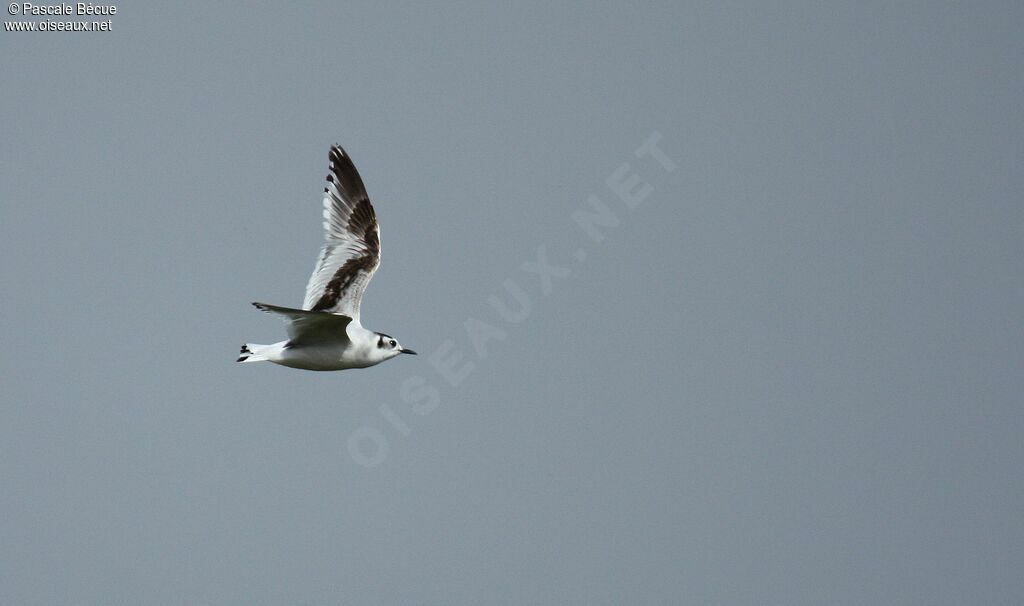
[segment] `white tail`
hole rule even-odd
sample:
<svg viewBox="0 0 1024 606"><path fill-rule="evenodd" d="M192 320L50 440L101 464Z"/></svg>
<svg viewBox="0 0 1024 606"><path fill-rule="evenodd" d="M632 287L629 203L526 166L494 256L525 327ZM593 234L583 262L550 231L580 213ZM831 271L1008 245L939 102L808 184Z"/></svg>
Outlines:
<svg viewBox="0 0 1024 606"><path fill-rule="evenodd" d="M242 344L240 354L236 362L252 362L265 361L268 359L265 355L267 349L273 347L269 345L251 344Z"/></svg>

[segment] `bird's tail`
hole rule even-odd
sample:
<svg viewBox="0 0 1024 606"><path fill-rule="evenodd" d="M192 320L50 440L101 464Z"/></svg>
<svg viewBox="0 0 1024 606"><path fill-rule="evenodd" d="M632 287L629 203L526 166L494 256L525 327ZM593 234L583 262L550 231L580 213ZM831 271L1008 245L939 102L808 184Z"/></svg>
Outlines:
<svg viewBox="0 0 1024 606"><path fill-rule="evenodd" d="M267 349L272 347L268 345L252 344L243 344L241 347L240 354L236 362L252 362L265 361L268 359L265 354Z"/></svg>

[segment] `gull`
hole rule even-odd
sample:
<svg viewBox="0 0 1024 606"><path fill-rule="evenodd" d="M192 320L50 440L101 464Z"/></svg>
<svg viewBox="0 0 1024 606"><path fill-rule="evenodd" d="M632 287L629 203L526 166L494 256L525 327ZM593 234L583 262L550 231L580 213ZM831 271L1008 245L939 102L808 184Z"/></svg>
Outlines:
<svg viewBox="0 0 1024 606"><path fill-rule="evenodd" d="M364 291L380 263L380 233L375 212L361 179L350 157L341 146L335 144L329 151L329 170L323 200L325 242L307 285L302 310L255 302L251 303L259 310L280 316L286 323L287 340L268 345L243 343L237 362L266 361L293 368L322 371L369 367L403 354L416 354L413 350L403 348L393 336L365 329L360 322L360 304Z"/></svg>

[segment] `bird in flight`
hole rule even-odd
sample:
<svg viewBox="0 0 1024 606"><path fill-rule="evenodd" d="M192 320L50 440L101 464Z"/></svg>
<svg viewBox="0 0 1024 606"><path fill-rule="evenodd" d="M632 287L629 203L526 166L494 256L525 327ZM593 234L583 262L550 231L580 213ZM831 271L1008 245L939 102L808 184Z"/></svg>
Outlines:
<svg viewBox="0 0 1024 606"><path fill-rule="evenodd" d="M307 286L302 310L254 302L254 306L262 311L280 316L286 322L287 340L268 345L243 343L237 362L266 361L293 368L322 371L369 367L403 354L416 354L412 350L403 348L394 337L364 328L360 321L360 303L366 287L380 263L380 234L375 212L361 179L351 159L337 143L329 151L329 170L323 199L325 242Z"/></svg>

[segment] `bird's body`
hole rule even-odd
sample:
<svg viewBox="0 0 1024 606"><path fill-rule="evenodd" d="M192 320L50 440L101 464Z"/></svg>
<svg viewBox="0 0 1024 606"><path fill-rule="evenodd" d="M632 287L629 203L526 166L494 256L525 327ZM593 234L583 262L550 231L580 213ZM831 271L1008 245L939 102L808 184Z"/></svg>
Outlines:
<svg viewBox="0 0 1024 606"><path fill-rule="evenodd" d="M334 145L329 153L330 165L324 197L324 225L326 240L307 287L303 310L258 303L252 303L260 310L281 316L285 320L289 339L269 345L244 344L237 362L267 361L292 368L323 371L370 367L403 353L414 354L413 350L403 349L393 337L366 329L360 324L360 305L363 292L380 262L380 239L376 215L361 180L351 160L340 146Z"/></svg>
<svg viewBox="0 0 1024 606"><path fill-rule="evenodd" d="M323 371L342 370L354 368L365 368L376 364L389 358L375 354L377 350L376 345L380 338L378 334L350 322L347 326L341 327L337 334L327 333L317 343L295 344L288 340L268 345L245 344L241 353L244 362L268 361L287 367L310 370ZM329 315L327 312L314 312Z"/></svg>

